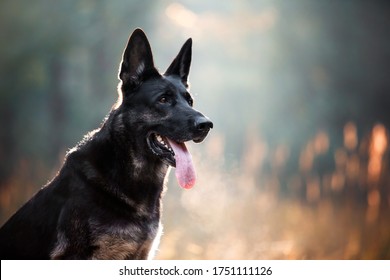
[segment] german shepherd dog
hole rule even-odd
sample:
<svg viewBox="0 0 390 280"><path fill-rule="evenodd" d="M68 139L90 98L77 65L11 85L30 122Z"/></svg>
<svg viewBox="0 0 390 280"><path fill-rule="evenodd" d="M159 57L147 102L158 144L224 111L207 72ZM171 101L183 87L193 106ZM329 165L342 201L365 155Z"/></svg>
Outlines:
<svg viewBox="0 0 390 280"><path fill-rule="evenodd" d="M164 74L160 74L154 65L151 48L144 32L137 28L130 37L119 69L118 100L100 128L86 135L82 141L68 152L62 168L51 182L43 188L5 223L0 230L0 259L145 259L152 258L159 241L161 230L160 216L161 198L165 180L170 166L175 167L179 185L185 188L191 188L195 182L195 173L190 154L184 143L187 141L202 142L213 125L209 119L193 108L193 100L189 92L187 83L191 60L192 40L188 39Z"/></svg>

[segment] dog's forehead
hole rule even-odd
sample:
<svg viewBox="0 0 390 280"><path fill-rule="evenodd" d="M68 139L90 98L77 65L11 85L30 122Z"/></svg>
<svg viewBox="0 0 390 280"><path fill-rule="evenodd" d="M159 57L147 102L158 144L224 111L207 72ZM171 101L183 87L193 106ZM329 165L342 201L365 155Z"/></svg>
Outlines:
<svg viewBox="0 0 390 280"><path fill-rule="evenodd" d="M146 82L143 84L143 88L145 92L148 92L153 95L156 94L169 90L182 92L187 90L186 89L181 83L180 80L172 78L167 79L166 77L162 77L155 80L150 80Z"/></svg>
<svg viewBox="0 0 390 280"><path fill-rule="evenodd" d="M179 77L171 76L162 76L156 79L147 80L142 84L141 89L138 93L133 96L133 98L140 98L144 99L151 98L158 96L167 92L179 93L181 95L188 94L188 89L184 86Z"/></svg>
<svg viewBox="0 0 390 280"><path fill-rule="evenodd" d="M187 90L187 89L183 83L181 81L179 76L176 76L170 75L168 76L163 76L163 78L167 84L168 87L172 87L176 88L179 92L186 92Z"/></svg>

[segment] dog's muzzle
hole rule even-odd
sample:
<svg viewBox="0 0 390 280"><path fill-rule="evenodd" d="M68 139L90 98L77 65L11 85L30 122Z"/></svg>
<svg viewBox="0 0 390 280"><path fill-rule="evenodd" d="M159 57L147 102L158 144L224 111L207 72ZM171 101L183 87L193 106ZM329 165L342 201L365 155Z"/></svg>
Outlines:
<svg viewBox="0 0 390 280"><path fill-rule="evenodd" d="M146 139L150 150L164 162L176 168L175 173L180 186L186 189L192 188L195 184L196 178L195 170L192 161L192 157L185 144L185 142L193 140L196 144L204 140L211 128L213 128L213 123L206 117L199 113L194 119L190 120L191 126L187 128L187 134L176 137L169 135L169 129L166 136L161 132L153 131L149 132Z"/></svg>

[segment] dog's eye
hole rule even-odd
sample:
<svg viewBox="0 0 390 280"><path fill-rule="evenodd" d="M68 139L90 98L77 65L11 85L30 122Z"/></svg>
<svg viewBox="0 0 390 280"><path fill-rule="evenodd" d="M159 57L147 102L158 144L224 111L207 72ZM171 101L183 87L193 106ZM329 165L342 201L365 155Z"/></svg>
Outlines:
<svg viewBox="0 0 390 280"><path fill-rule="evenodd" d="M192 108L193 104L193 99L189 98L188 101L188 103Z"/></svg>
<svg viewBox="0 0 390 280"><path fill-rule="evenodd" d="M161 98L160 96L159 103L160 103L164 104L168 102L168 98L166 96L162 96Z"/></svg>

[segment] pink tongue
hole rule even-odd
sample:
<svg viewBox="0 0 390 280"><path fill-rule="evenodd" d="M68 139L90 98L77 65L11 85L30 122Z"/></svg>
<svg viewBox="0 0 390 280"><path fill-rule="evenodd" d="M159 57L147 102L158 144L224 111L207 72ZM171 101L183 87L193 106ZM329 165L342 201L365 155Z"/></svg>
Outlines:
<svg viewBox="0 0 390 280"><path fill-rule="evenodd" d="M178 143L169 139L168 141L175 154L176 166L175 174L177 179L180 186L186 189L191 189L194 185L196 180L196 176L194 167L192 161L192 157L186 147L184 143Z"/></svg>

